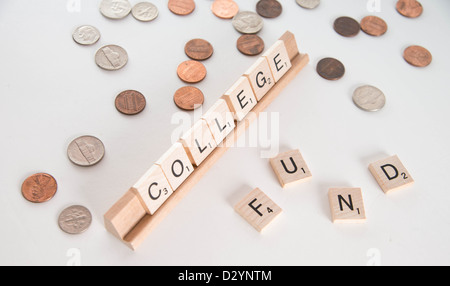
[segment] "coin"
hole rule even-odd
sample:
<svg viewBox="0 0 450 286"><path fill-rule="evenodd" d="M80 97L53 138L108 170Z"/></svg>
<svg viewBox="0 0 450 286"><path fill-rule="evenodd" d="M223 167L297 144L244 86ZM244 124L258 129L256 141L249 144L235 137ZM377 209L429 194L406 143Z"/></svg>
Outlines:
<svg viewBox="0 0 450 286"><path fill-rule="evenodd" d="M259 32L263 27L264 23L262 18L257 14L253 12L247 11L242 11L244 12L239 12L233 19L232 23L235 29L239 32L243 34L255 34Z"/></svg>
<svg viewBox="0 0 450 286"><path fill-rule="evenodd" d="M386 100L385 96L382 91L375 87L369 85L365 85L357 88L354 92L353 97L353 101L357 107L365 111L375 112L381 110L385 106Z"/></svg>
<svg viewBox="0 0 450 286"><path fill-rule="evenodd" d="M282 11L282 6L278 1L274 0L261 0L257 3L256 7L257 13L261 16L267 18L275 18L281 15Z"/></svg>
<svg viewBox="0 0 450 286"><path fill-rule="evenodd" d="M189 111L193 110L201 106L204 102L204 96L202 92L198 88L190 86L186 86L177 90L174 95L174 101L177 106L181 109Z"/></svg>
<svg viewBox="0 0 450 286"><path fill-rule="evenodd" d="M238 39L237 43L237 47L240 52L246 55L252 56L261 54L263 51L265 47L264 41L258 36L256 35L243 35Z"/></svg>
<svg viewBox="0 0 450 286"><path fill-rule="evenodd" d="M317 71L320 76L328 80L337 80L343 77L345 73L345 68L343 64L338 60L333 58L324 58L318 63L317 67Z"/></svg>
<svg viewBox="0 0 450 286"><path fill-rule="evenodd" d="M231 0L215 0L212 5L211 8L213 14L220 18L225 19L232 19L239 11L239 7L237 3L235 1Z"/></svg>
<svg viewBox="0 0 450 286"><path fill-rule="evenodd" d="M429 65L432 61L432 55L428 50L423 47L419 46L411 46L404 50L404 59L410 64L417 67L425 67Z"/></svg>
<svg viewBox="0 0 450 286"><path fill-rule="evenodd" d="M194 60L199 60L197 61L205 60L211 57L213 53L213 47L208 41L201 39L193 39L188 42L185 46L185 52L188 57Z"/></svg>
<svg viewBox="0 0 450 286"><path fill-rule="evenodd" d="M95 56L95 60L98 66L103 69L110 71L118 70L122 68L127 64L128 60L128 55L126 51L122 47L115 45L109 45L103 47L98 50Z"/></svg>
<svg viewBox="0 0 450 286"><path fill-rule="evenodd" d="M127 90L122 92L116 97L115 101L115 105L118 111L126 115L134 115L138 114L144 110L146 106L146 100L143 94L137 91L133 90Z"/></svg>
<svg viewBox="0 0 450 286"><path fill-rule="evenodd" d="M366 33L369 35L374 36L379 36L384 35L387 31L388 27L385 21L382 19L376 16L368 16L364 18L363 18L361 22L361 29Z"/></svg>
<svg viewBox="0 0 450 286"><path fill-rule="evenodd" d="M334 23L334 28L337 33L345 37L352 37L356 36L359 32L361 28L359 23L355 20L353 18L347 17L341 17L337 19L336 19Z"/></svg>
<svg viewBox="0 0 450 286"><path fill-rule="evenodd" d="M58 219L58 222L60 229L69 234L80 234L84 232L88 229L92 222L92 216L89 210L83 206L76 205L69 207L62 211Z"/></svg>
<svg viewBox="0 0 450 286"><path fill-rule="evenodd" d="M396 5L396 8L398 12L402 15L406 17L412 18L416 18L420 16L423 12L423 7L420 2L419 2L415 0L399 0Z"/></svg>
<svg viewBox="0 0 450 286"><path fill-rule="evenodd" d="M148 22L153 20L157 18L158 14L158 10L156 6L154 4L147 2L143 2L136 4L132 9L132 14L134 18L140 21L144 22Z"/></svg>
<svg viewBox="0 0 450 286"><path fill-rule="evenodd" d="M317 7L320 3L320 0L296 0L297 4L304 8L309 9L313 9Z"/></svg>
<svg viewBox="0 0 450 286"><path fill-rule="evenodd" d="M192 0L169 0L168 6L170 11L177 15L181 15L182 16L191 14L195 9L196 6L194 1Z"/></svg>
<svg viewBox="0 0 450 286"><path fill-rule="evenodd" d="M103 144L98 138L91 136L83 136L74 140L69 144L67 153L69 158L71 162L79 166L85 167L94 165L100 162L103 158L105 154L105 149Z"/></svg>
<svg viewBox="0 0 450 286"><path fill-rule="evenodd" d="M77 28L74 32L72 36L74 41L79 44L82 45L92 45L96 43L100 38L100 33L95 27L87 25L85 25Z"/></svg>
<svg viewBox="0 0 450 286"><path fill-rule="evenodd" d="M55 179L51 175L44 173L39 173L33 175L26 179L22 185L21 191L24 198L29 201L35 203L41 203L46 202L53 198L57 191L57 183Z"/></svg>
<svg viewBox="0 0 450 286"><path fill-rule="evenodd" d="M178 66L177 71L179 78L185 82L190 83L197 83L203 80L206 76L207 72L205 66L201 63L197 61L191 60L182 63Z"/></svg>
<svg viewBox="0 0 450 286"><path fill-rule="evenodd" d="M131 11L132 7L129 1L127 0L102 0L101 4L100 5L100 11L102 15L110 19L121 19L126 17Z"/></svg>

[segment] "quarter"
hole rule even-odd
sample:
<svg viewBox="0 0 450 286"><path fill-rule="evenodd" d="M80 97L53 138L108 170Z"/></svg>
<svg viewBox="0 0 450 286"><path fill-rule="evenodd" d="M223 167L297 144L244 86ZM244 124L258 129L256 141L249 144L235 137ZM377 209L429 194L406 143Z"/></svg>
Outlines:
<svg viewBox="0 0 450 286"><path fill-rule="evenodd" d="M129 15L130 14L132 7L129 1L127 0L102 0L101 4L100 5L100 10L101 14L107 18L116 20L117 19L122 19Z"/></svg>

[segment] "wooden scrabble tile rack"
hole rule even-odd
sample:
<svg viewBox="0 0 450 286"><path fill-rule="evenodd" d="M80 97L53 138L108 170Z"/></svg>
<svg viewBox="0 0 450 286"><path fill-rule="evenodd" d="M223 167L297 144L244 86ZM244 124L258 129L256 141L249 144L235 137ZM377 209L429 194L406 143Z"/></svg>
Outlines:
<svg viewBox="0 0 450 286"><path fill-rule="evenodd" d="M132 188L123 195L109 210L104 216L104 221L106 229L118 238L133 250L136 250L143 241L153 230L189 192L206 173L221 157L258 116L280 93L297 75L309 62L309 55L299 53L296 40L292 33L286 32L280 38L271 50L275 50L279 49L280 41L283 42L288 56L290 60L289 69L286 73L278 76L274 76L276 82L271 88L242 120L237 122L235 127L231 133L217 146L201 164L196 167L178 188L171 193L170 197L166 198L160 207L151 216L142 198L134 187Z"/></svg>

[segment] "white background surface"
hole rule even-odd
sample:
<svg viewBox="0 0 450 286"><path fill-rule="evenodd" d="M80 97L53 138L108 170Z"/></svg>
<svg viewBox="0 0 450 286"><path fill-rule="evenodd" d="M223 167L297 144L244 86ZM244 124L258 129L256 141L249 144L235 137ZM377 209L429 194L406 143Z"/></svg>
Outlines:
<svg viewBox="0 0 450 286"><path fill-rule="evenodd" d="M98 10L100 1L80 0L80 11L67 10L67 0L2 0L0 4L0 30L2 37L0 60L1 171L0 208L0 265L66 265L78 260L83 265L361 265L375 261L385 265L450 264L450 196L448 182L450 153L448 88L450 59L448 52L450 28L450 0L423 0L424 14L418 19L407 19L396 12L394 0L381 0L381 12L367 11L366 0L326 0L315 10L304 10L292 0L283 1L283 14L277 19L266 19L264 29L259 33L269 48L287 29L294 33L301 51L310 55L311 62L268 108L269 115L279 113L280 151L299 148L313 173L312 181L282 190L267 160L261 157L262 147L231 148L146 240L137 252L132 252L104 229L103 215L171 145L172 131L179 127L170 120L179 111L172 101L173 93L184 85L175 74L178 64L185 60L184 43L193 38L205 38L216 48L213 57L205 62L208 77L199 85L206 97L204 110L210 107L256 59L239 54L235 45L240 34L232 28L231 21L218 19L209 11L212 1L198 0L195 12L187 17L176 16L167 9L167 1L152 0L159 8L160 16L151 23L140 23L130 15L124 20L114 21L104 18ZM331 223L327 196L328 188L336 186L362 187L368 221L361 225L335 225ZM285 210L263 234L259 234L233 210L233 206L254 187L259 187ZM416 185L388 196L382 192L368 170L368 164L393 154L398 155L415 179ZM67 146L76 137L87 134L99 137L106 145L107 155L101 163L91 168L81 168L71 164L66 155ZM370 13L384 18L390 27L387 34L377 39L362 33L351 39L340 37L331 26L338 16L349 16L359 20ZM20 190L23 180L36 172L48 172L58 180L58 194L49 202L39 205L31 204L22 197ZM57 217L65 207L79 203L89 208L93 215L92 227L80 236L68 236L58 228ZM351 99L353 90L361 84L371 84L383 90L387 98L387 105L380 113L367 113L355 108ZM95 51L105 44L119 44L128 51L130 61L124 69L116 72L106 72L97 67L94 61ZM137 89L146 95L148 105L144 112L134 117L122 116L114 107L115 95L126 89ZM347 74L337 82L326 81L317 75L314 68L320 59L329 56L340 59L346 66ZM433 63L427 68L414 68L402 59L403 49L412 44L425 46L433 55ZM100 30L102 37L94 47L78 46L71 38L73 30L83 24L92 24ZM255 10L256 0L236 0L242 10Z"/></svg>

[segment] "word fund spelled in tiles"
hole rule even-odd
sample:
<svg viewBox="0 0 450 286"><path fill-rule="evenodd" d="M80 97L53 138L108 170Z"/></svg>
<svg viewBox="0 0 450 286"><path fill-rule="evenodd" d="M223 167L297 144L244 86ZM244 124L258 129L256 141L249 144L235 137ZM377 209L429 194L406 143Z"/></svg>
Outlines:
<svg viewBox="0 0 450 286"><path fill-rule="evenodd" d="M332 217L332 221L335 223L354 223L365 222L366 218L364 204L361 189L359 188L331 188L328 193L330 206Z"/></svg>
<svg viewBox="0 0 450 286"><path fill-rule="evenodd" d="M414 180L402 163L397 155L378 161L369 165L369 169L384 193L388 193L413 184Z"/></svg>
<svg viewBox="0 0 450 286"><path fill-rule="evenodd" d="M309 179L313 176L310 171L299 150L293 150L278 155L277 157L270 159L270 163L280 183L283 188L294 183L308 179Z"/></svg>

